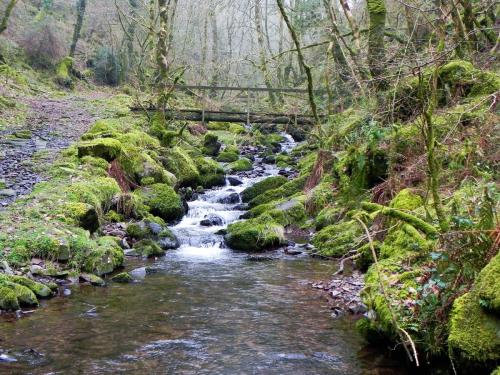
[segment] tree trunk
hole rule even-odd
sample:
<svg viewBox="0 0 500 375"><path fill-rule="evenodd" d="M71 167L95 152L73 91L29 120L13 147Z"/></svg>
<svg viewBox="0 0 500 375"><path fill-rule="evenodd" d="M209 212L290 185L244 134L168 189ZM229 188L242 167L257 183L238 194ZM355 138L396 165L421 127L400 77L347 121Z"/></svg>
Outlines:
<svg viewBox="0 0 500 375"><path fill-rule="evenodd" d="M10 0L10 1L7 6L3 17L0 23L0 34L1 34L7 29L8 21L15 6L17 2L17 0Z"/></svg>
<svg viewBox="0 0 500 375"><path fill-rule="evenodd" d="M266 58L266 48L263 30L262 24L261 11L260 0L255 0L254 4L255 10L255 22L257 34L257 38L259 47L259 52L260 68L264 77L264 81L267 88L273 88L272 83L269 74ZM269 98L272 108L275 108L276 104L276 99L274 93L269 92Z"/></svg>
<svg viewBox="0 0 500 375"><path fill-rule="evenodd" d="M385 48L384 37L386 17L386 7L385 0L366 0L369 17L368 57L368 65L373 79L377 88L383 88L387 85L384 78L385 68Z"/></svg>
<svg viewBox="0 0 500 375"><path fill-rule="evenodd" d="M216 14L215 15L215 9L209 13L211 23L212 39L212 66L213 72L211 82L211 86L217 86L219 79L219 69L218 65L219 59L219 45L218 28ZM212 91L210 95L214 99L217 95L217 91Z"/></svg>
<svg viewBox="0 0 500 375"><path fill-rule="evenodd" d="M345 15L351 28L353 37L353 41L357 51L359 51L361 47L360 36L359 28L356 21L353 16L347 0L339 0L342 7Z"/></svg>
<svg viewBox="0 0 500 375"><path fill-rule="evenodd" d="M321 131L321 126L320 119L317 112L317 106L315 101L314 92L314 88L312 75L311 68L305 61L300 42L296 33L287 15L283 4L283 0L276 0L278 5L279 9L284 21L288 28L295 45L297 51L298 59L300 64L303 68L305 72L307 77L308 87L308 94L311 111L315 120L318 130L318 137L321 139L320 135Z"/></svg>
<svg viewBox="0 0 500 375"><path fill-rule="evenodd" d="M70 51L69 55L70 57L74 57L75 52L78 41L80 38L81 31L85 14L86 8L86 0L78 0L77 7L77 20L74 29Z"/></svg>
<svg viewBox="0 0 500 375"><path fill-rule="evenodd" d="M138 6L138 0L129 0L129 4L131 8L131 16L132 20L129 23L127 33L127 46L128 68L131 69L135 64L135 58L134 43L136 27L136 23Z"/></svg>

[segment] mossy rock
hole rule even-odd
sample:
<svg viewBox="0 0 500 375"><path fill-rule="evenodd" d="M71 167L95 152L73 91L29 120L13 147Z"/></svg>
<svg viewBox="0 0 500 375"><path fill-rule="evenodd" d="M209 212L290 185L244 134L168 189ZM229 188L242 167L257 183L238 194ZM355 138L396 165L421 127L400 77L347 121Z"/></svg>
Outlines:
<svg viewBox="0 0 500 375"><path fill-rule="evenodd" d="M114 160L119 157L122 151L122 143L116 139L110 138L100 138L89 141L85 141L81 142L77 145L78 153L78 157L82 158L86 156L91 156L101 158L109 162Z"/></svg>
<svg viewBox="0 0 500 375"><path fill-rule="evenodd" d="M90 252L86 255L83 267L83 271L101 276L111 273L115 270L123 265L124 258L124 254L115 237L100 237L97 241L97 247L90 249Z"/></svg>
<svg viewBox="0 0 500 375"><path fill-rule="evenodd" d="M132 276L128 273L126 272L122 272L124 273L120 273L112 277L111 281L118 283L129 283L133 281L133 280Z"/></svg>
<svg viewBox="0 0 500 375"><path fill-rule="evenodd" d="M315 226L318 231L330 225L334 224L340 220L343 209L336 206L327 206L322 209L317 215L315 219Z"/></svg>
<svg viewBox="0 0 500 375"><path fill-rule="evenodd" d="M226 150L225 150L221 152L217 158L217 161L222 162L228 163L235 162L239 159L239 153Z"/></svg>
<svg viewBox="0 0 500 375"><path fill-rule="evenodd" d="M52 293L51 289L46 285L23 276L9 276L9 279L13 282L26 287L30 289L37 297L44 298L51 297Z"/></svg>
<svg viewBox="0 0 500 375"><path fill-rule="evenodd" d="M335 197L335 192L334 187L331 181L324 181L319 184L307 193L307 198L305 203L307 211L311 216L315 216L324 208L334 203Z"/></svg>
<svg viewBox="0 0 500 375"><path fill-rule="evenodd" d="M139 222L137 223L132 223L127 226L126 232L128 236L134 239L143 239L147 237L151 234L150 230L144 222Z"/></svg>
<svg viewBox="0 0 500 375"><path fill-rule="evenodd" d="M263 204L268 203L274 200L278 200L291 197L296 194L302 191L305 186L308 176L304 175L297 178L293 180L289 181L278 188L269 190L257 196L249 202L249 207L254 207Z"/></svg>
<svg viewBox="0 0 500 375"><path fill-rule="evenodd" d="M58 84L64 87L72 89L74 88L74 83L72 75L73 65L73 57L66 56L57 64L56 69L56 77L55 79Z"/></svg>
<svg viewBox="0 0 500 375"><path fill-rule="evenodd" d="M230 224L227 229L225 240L228 246L236 250L255 252L271 249L280 245L284 244L285 240L284 235L284 228L280 225L273 221L272 217L263 215L258 218L236 223Z"/></svg>
<svg viewBox="0 0 500 375"><path fill-rule="evenodd" d="M149 207L152 214L161 218L167 222L174 222L181 219L185 213L185 209L179 195L169 186L165 184L155 184L146 188L140 189L137 193L143 201L145 205Z"/></svg>
<svg viewBox="0 0 500 375"><path fill-rule="evenodd" d="M99 214L94 206L90 204L81 202L67 202L63 207L63 215L74 220L75 224L91 232L95 232L99 229L100 225L100 221Z"/></svg>
<svg viewBox="0 0 500 375"><path fill-rule="evenodd" d="M81 163L85 165L88 165L92 167L101 169L105 171L107 171L109 167L109 162L102 158L90 156L85 156L81 158Z"/></svg>
<svg viewBox="0 0 500 375"><path fill-rule="evenodd" d="M143 184L148 178L150 183L165 183L173 187L176 185L177 181L176 177L165 169L160 163L155 160L142 149L134 146L124 146L123 150L118 159L120 166L128 177L137 184Z"/></svg>
<svg viewBox="0 0 500 375"><path fill-rule="evenodd" d="M415 210L423 205L423 199L419 195L415 194L409 189L402 189L393 199L390 203L390 207L401 210L411 211Z"/></svg>
<svg viewBox="0 0 500 375"><path fill-rule="evenodd" d="M299 196L290 200L278 201L257 206L247 212L247 216L250 218L258 217L263 214L269 216L277 223L283 226L294 225L299 226L303 225L307 217L303 201Z"/></svg>
<svg viewBox="0 0 500 375"><path fill-rule="evenodd" d="M222 145L218 140L218 136L214 134L210 133L209 133L205 135L203 146L203 153L206 155L210 156L215 157L218 155Z"/></svg>
<svg viewBox="0 0 500 375"><path fill-rule="evenodd" d="M269 190L275 189L283 185L289 180L282 176L273 176L265 179L256 183L250 187L244 190L241 195L243 202L248 202L250 201L259 195L264 193Z"/></svg>
<svg viewBox="0 0 500 375"><path fill-rule="evenodd" d="M148 239L144 239L134 244L133 249L134 249L132 255L147 257L151 257L164 256L165 252L155 241Z"/></svg>
<svg viewBox="0 0 500 375"><path fill-rule="evenodd" d="M11 311L15 311L20 309L19 301L18 300L15 291L14 291L10 288L2 284L0 284L0 310Z"/></svg>
<svg viewBox="0 0 500 375"><path fill-rule="evenodd" d="M208 189L217 186L224 186L226 181L225 178L225 172L219 163L210 158L198 157L193 159L198 170L200 174L198 182L201 187Z"/></svg>
<svg viewBox="0 0 500 375"><path fill-rule="evenodd" d="M489 311L498 314L500 317L500 253L498 253L483 269L479 274L474 285L474 290L480 300L482 306Z"/></svg>
<svg viewBox="0 0 500 375"><path fill-rule="evenodd" d="M180 186L183 187L194 187L197 185L200 175L195 163L188 153L184 150L178 147L176 147L168 151L163 162L167 170L174 174L177 179Z"/></svg>
<svg viewBox="0 0 500 375"><path fill-rule="evenodd" d="M462 358L469 361L480 363L490 361L496 361L500 360L500 317L494 314L489 313L481 308L480 301L474 292L469 292L454 301L450 322L450 327L448 341L450 348Z"/></svg>
<svg viewBox="0 0 500 375"><path fill-rule="evenodd" d="M14 292L16 297L18 301L21 306L38 306L38 301L35 294L27 287L23 285L12 282L6 281L0 281L0 285L1 285L10 289Z"/></svg>
<svg viewBox="0 0 500 375"><path fill-rule="evenodd" d="M432 248L433 240L428 240L422 235L412 226L408 224L400 224L396 227L391 228L380 248L380 258L390 258L394 256L398 257L410 253L416 253L420 255L425 254Z"/></svg>
<svg viewBox="0 0 500 375"><path fill-rule="evenodd" d="M356 221L352 220L350 221L344 221L337 224L330 225L322 229L313 236L312 243L318 251L319 255L330 257L342 257L355 247L362 232L360 225Z"/></svg>
<svg viewBox="0 0 500 375"><path fill-rule="evenodd" d="M249 159L245 158L241 158L236 161L231 163L227 166L227 170L231 172L238 172L249 171L253 169L253 167L252 163Z"/></svg>

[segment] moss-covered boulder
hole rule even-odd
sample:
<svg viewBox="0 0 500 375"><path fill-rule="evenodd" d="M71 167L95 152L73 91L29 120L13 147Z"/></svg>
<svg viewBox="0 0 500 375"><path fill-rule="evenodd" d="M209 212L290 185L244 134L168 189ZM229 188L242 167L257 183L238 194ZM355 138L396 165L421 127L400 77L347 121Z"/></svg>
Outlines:
<svg viewBox="0 0 500 375"><path fill-rule="evenodd" d="M395 209L411 211L415 210L423 205L423 201L422 197L414 193L409 189L403 189L398 193L390 203L390 207Z"/></svg>
<svg viewBox="0 0 500 375"><path fill-rule="evenodd" d="M86 272L95 274L99 276L105 275L113 272L114 270L123 265L124 258L124 254L115 237L100 237L97 241L97 246L90 249L89 253L85 255L85 260L83 266L83 270Z"/></svg>
<svg viewBox="0 0 500 375"><path fill-rule="evenodd" d="M134 244L133 248L133 252L129 253L129 255L141 256L146 257L155 257L164 255L165 251L154 241L149 239L144 239Z"/></svg>
<svg viewBox="0 0 500 375"><path fill-rule="evenodd" d="M217 186L225 186L225 172L219 163L210 158L199 157L194 159L195 164L199 172L199 177L198 184L203 187L207 189Z"/></svg>
<svg viewBox="0 0 500 375"><path fill-rule="evenodd" d="M0 310L13 311L17 310L21 307L20 306L19 302L15 293L12 289L2 284L0 284Z"/></svg>
<svg viewBox="0 0 500 375"><path fill-rule="evenodd" d="M288 182L288 179L282 176L273 176L265 179L254 184L250 187L244 190L241 195L243 202L248 202L250 201L259 195L265 193L266 191L278 188Z"/></svg>
<svg viewBox="0 0 500 375"><path fill-rule="evenodd" d="M350 250L355 249L359 241L359 237L361 236L362 232L360 225L356 221L353 220L349 221L344 221L337 224L330 225L322 229L313 236L312 243L316 248L319 255L331 257L341 257L348 253Z"/></svg>
<svg viewBox="0 0 500 375"><path fill-rule="evenodd" d="M9 279L13 282L24 286L28 288L38 297L42 298L46 298L52 295L51 289L46 285L23 276L9 276Z"/></svg>
<svg viewBox="0 0 500 375"><path fill-rule="evenodd" d="M76 222L78 226L91 232L95 232L99 229L100 225L100 219L98 211L93 205L87 203L81 202L68 202L63 205L62 213L66 218L70 218Z"/></svg>
<svg viewBox="0 0 500 375"><path fill-rule="evenodd" d="M303 197L297 197L289 200L282 200L257 206L248 211L246 215L249 218L254 218L264 214L271 217L275 222L285 227L289 225L294 225L298 226L303 225L307 217L304 205L304 201Z"/></svg>
<svg viewBox="0 0 500 375"><path fill-rule="evenodd" d="M488 310L496 313L500 316L500 254L499 252L479 274L474 285L474 289L480 300L483 307Z"/></svg>
<svg viewBox="0 0 500 375"><path fill-rule="evenodd" d="M129 283L133 281L133 280L132 276L128 273L126 272L122 272L124 273L120 273L112 277L111 281L118 283Z"/></svg>
<svg viewBox="0 0 500 375"><path fill-rule="evenodd" d="M323 181L311 190L307 192L307 198L305 203L307 211L311 216L315 216L324 208L333 204L335 199L335 190L333 185L331 181Z"/></svg>
<svg viewBox="0 0 500 375"><path fill-rule="evenodd" d="M214 134L210 133L209 133L205 135L205 136L203 144L203 153L206 155L214 157L218 155L222 145L218 140L218 136Z"/></svg>
<svg viewBox="0 0 500 375"><path fill-rule="evenodd" d="M173 187L176 185L177 181L176 177L165 169L159 162L154 159L144 150L140 148L132 146L124 146L121 154L118 159L119 164L129 179L139 185L143 185L143 182L150 182L147 184L158 183L164 183Z"/></svg>
<svg viewBox="0 0 500 375"><path fill-rule="evenodd" d="M183 187L196 187L199 179L200 175L195 163L188 153L179 147L171 148L166 154L163 163L168 171L174 174L177 179L180 186Z"/></svg>
<svg viewBox="0 0 500 375"><path fill-rule="evenodd" d="M236 250L255 252L270 249L278 246L284 244L285 240L284 235L284 227L273 221L272 217L266 215L262 215L258 218L235 223L228 226L227 233L225 237L226 244Z"/></svg>
<svg viewBox="0 0 500 375"><path fill-rule="evenodd" d="M174 222L181 219L185 213L185 208L179 195L175 192L173 188L165 184L155 184L139 190L137 193L143 201L149 208L152 214L161 218L167 222Z"/></svg>
<svg viewBox="0 0 500 375"><path fill-rule="evenodd" d="M253 166L251 161L249 159L245 158L241 158L231 163L227 166L227 170L234 173L235 172L239 172L248 171L252 170Z"/></svg>
<svg viewBox="0 0 500 375"><path fill-rule="evenodd" d="M277 188L269 190L257 196L250 201L249 204L250 207L254 207L263 204L268 203L274 200L279 200L285 198L291 197L296 194L302 191L306 183L308 176L304 175L297 178L288 182Z"/></svg>
<svg viewBox="0 0 500 375"><path fill-rule="evenodd" d="M5 288L11 289L14 293L18 301L21 306L38 306L38 301L35 294L31 290L25 286L13 282L7 281L0 281L0 285L1 285Z"/></svg>
<svg viewBox="0 0 500 375"><path fill-rule="evenodd" d="M450 348L462 358L466 360L478 363L483 363L489 361L496 361L500 360L500 316L489 313L480 307L480 300L474 291L472 291L455 300L453 305L453 309L451 315L448 342Z"/></svg>
<svg viewBox="0 0 500 375"><path fill-rule="evenodd" d="M222 162L228 162L228 163L237 161L239 159L239 155L237 153L226 151L224 151L220 153L221 154L217 157L217 161Z"/></svg>
<svg viewBox="0 0 500 375"><path fill-rule="evenodd" d="M70 89L74 88L74 83L72 74L73 66L74 61L72 57L66 56L57 64L56 69L56 77L55 79L58 84L62 86Z"/></svg>
<svg viewBox="0 0 500 375"><path fill-rule="evenodd" d="M101 158L109 162L115 160L121 154L122 150L122 143L116 139L110 138L100 138L92 140L80 142L77 146L78 152L78 157L82 158L86 156L91 156Z"/></svg>

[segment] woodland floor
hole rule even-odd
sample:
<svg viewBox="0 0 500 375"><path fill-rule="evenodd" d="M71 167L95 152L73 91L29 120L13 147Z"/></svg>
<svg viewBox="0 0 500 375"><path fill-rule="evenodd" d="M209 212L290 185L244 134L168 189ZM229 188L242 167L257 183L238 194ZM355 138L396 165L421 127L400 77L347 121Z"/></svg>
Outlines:
<svg viewBox="0 0 500 375"><path fill-rule="evenodd" d="M83 95L69 95L57 98L43 97L33 97L21 99L23 103L28 109L27 118L23 124L9 127L0 131L0 184L0 209L7 206L19 196L28 194L32 191L35 184L43 180L43 167L51 163L60 151L66 148L73 142L79 139L100 116L100 109L95 104L91 106L90 102L106 94L87 93Z"/></svg>

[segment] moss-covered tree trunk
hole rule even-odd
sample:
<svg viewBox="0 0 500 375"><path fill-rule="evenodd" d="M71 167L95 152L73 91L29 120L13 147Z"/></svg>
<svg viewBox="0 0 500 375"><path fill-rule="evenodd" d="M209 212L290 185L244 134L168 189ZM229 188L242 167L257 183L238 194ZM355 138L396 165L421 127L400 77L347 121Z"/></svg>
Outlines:
<svg viewBox="0 0 500 375"><path fill-rule="evenodd" d="M137 21L136 21L138 13L138 6L139 8L138 0L129 0L129 4L131 9L131 20L128 25L127 36L127 48L128 68L130 69L134 66L135 60L134 42L136 31L136 25Z"/></svg>
<svg viewBox="0 0 500 375"><path fill-rule="evenodd" d="M383 88L386 84L384 76L385 70L385 47L384 38L386 18L386 7L385 0L366 0L369 17L368 57L368 63L370 71L376 87Z"/></svg>
<svg viewBox="0 0 500 375"><path fill-rule="evenodd" d="M7 29L8 21L15 6L17 2L17 0L10 0L5 10L5 12L1 20L0 25L0 34L1 34Z"/></svg>
<svg viewBox="0 0 500 375"><path fill-rule="evenodd" d="M266 59L266 49L265 40L262 22L261 7L260 0L255 0L254 6L255 14L255 23L256 27L257 37L259 48L259 58L260 68L264 78L264 82L267 88L272 89L272 85ZM276 107L276 100L274 92L269 92L269 98L271 106L274 108Z"/></svg>
<svg viewBox="0 0 500 375"><path fill-rule="evenodd" d="M80 38L81 32L82 27L86 9L86 0L78 0L77 7L77 18L76 23L74 29L70 51L69 55L70 57L74 57L74 56L76 49L77 44Z"/></svg>

